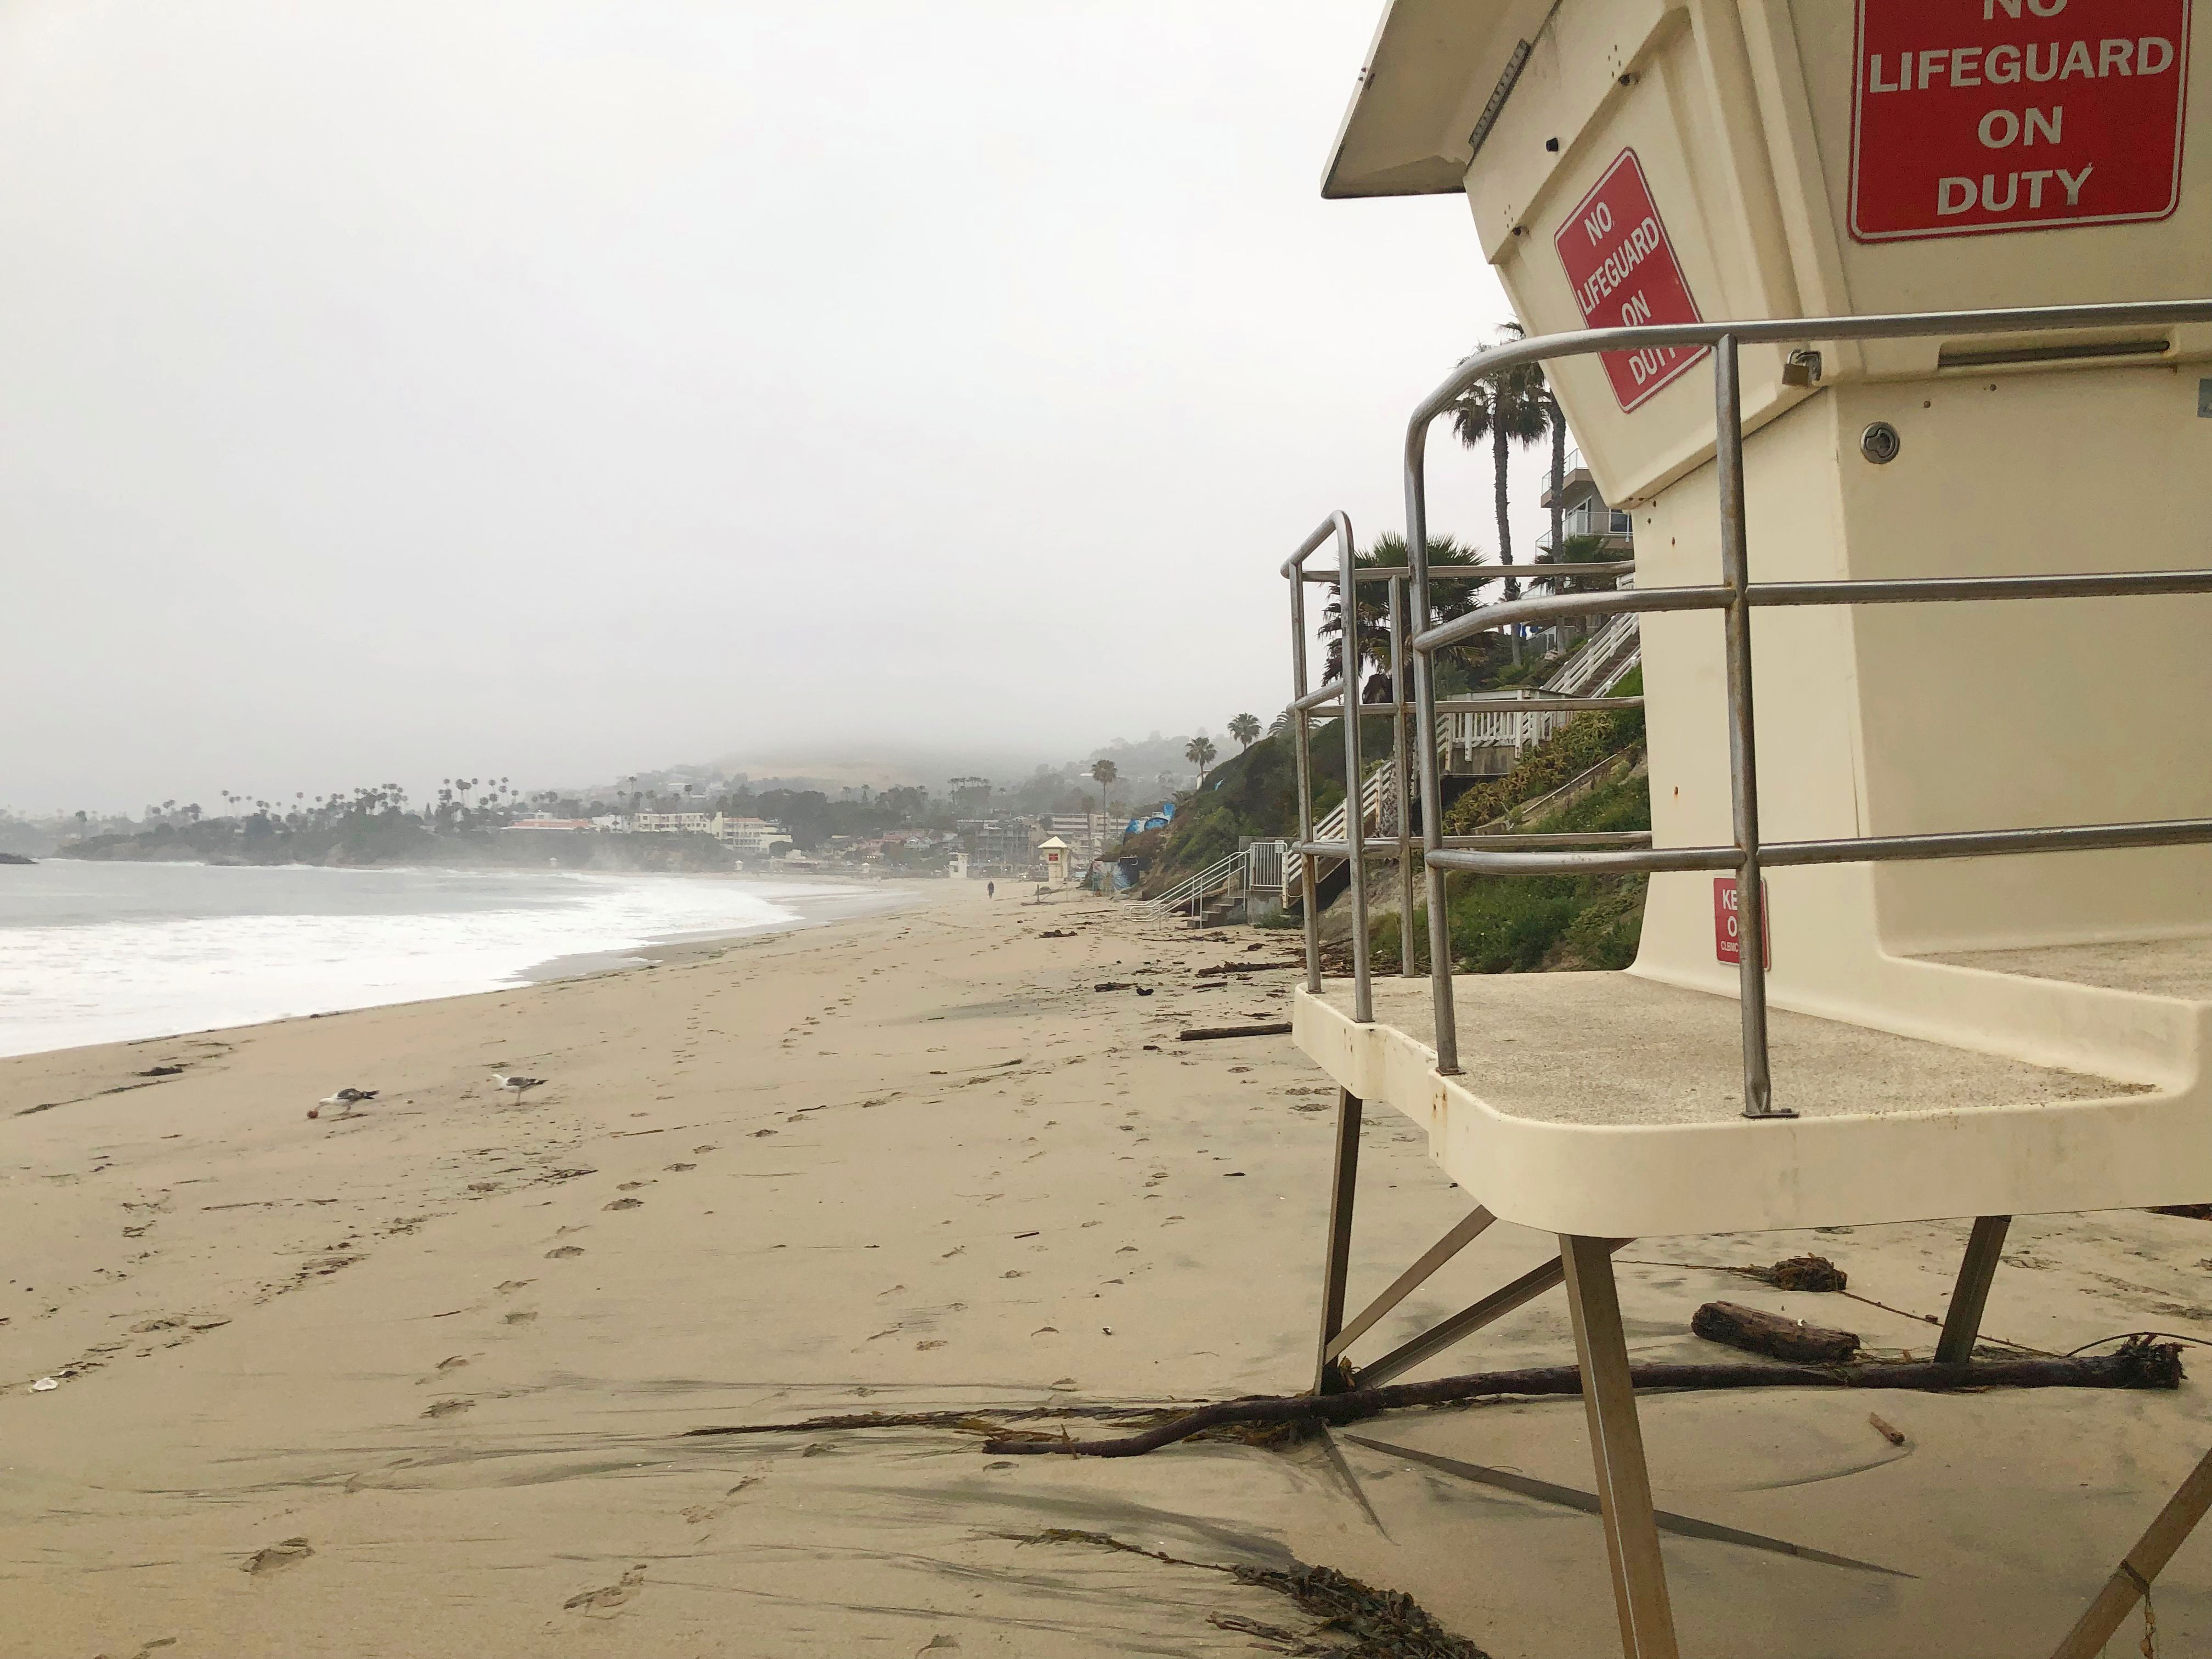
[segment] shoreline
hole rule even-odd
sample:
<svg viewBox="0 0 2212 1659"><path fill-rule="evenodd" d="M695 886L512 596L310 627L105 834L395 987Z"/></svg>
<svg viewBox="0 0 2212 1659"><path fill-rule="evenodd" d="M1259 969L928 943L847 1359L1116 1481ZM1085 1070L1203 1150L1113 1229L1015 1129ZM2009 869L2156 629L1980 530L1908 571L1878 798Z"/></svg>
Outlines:
<svg viewBox="0 0 2212 1659"><path fill-rule="evenodd" d="M517 983L542 984L658 966L678 965L710 957L738 940L828 927L841 922L890 915L923 901L910 890L921 883L908 884L872 884L872 890L855 884L826 884L847 887L844 892L780 898L775 902L795 913L792 918L738 929L680 934L648 941L627 950L573 953L550 958L520 971Z"/></svg>
<svg viewBox="0 0 2212 1659"><path fill-rule="evenodd" d="M448 866L338 866L346 875L508 875L528 878L556 874L610 883L737 883L748 897L787 914L776 919L657 933L611 948L524 957L499 969L497 977L462 988L439 988L395 997L379 994L385 988L364 982L354 989L367 1000L334 1000L329 1006L202 1025L165 1025L129 1035L112 1035L0 1054L0 1060L60 1054L112 1045L141 1046L186 1038L202 1038L380 1008L405 1008L495 994L525 986L634 971L657 965L689 961L750 939L823 927L842 921L892 912L915 903L921 879L859 882L825 877L799 878L736 872L708 872L477 870ZM434 922L467 917L472 912L430 909L395 914ZM246 868L175 860L171 865L207 869ZM302 921L328 920L320 911L297 912ZM219 921L246 919L217 912L204 920ZM23 1030L37 1034L27 1017L18 1017ZM805 888L797 893L776 890L786 884ZM313 866L250 867L320 869Z"/></svg>

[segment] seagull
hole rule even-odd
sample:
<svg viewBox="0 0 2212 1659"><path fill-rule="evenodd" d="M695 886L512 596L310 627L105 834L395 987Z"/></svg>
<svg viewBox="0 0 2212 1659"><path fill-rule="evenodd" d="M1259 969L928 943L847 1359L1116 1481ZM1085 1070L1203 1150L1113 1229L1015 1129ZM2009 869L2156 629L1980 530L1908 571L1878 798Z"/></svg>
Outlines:
<svg viewBox="0 0 2212 1659"><path fill-rule="evenodd" d="M324 1098L307 1112L308 1119L319 1118L322 1107L343 1108L349 1112L356 1105L377 1098L380 1091L343 1087Z"/></svg>
<svg viewBox="0 0 2212 1659"><path fill-rule="evenodd" d="M492 1079L500 1090L512 1093L519 1101L527 1090L543 1085L546 1079L537 1078L495 1074Z"/></svg>

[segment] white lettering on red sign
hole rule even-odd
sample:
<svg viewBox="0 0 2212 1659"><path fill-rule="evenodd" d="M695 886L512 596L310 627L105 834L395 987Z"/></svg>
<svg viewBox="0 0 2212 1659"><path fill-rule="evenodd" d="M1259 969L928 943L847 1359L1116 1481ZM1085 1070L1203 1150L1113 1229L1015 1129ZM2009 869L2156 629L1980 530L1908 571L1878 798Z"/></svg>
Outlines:
<svg viewBox="0 0 2212 1659"><path fill-rule="evenodd" d="M2191 0L1858 0L1850 227L1857 240L1875 241L2163 219L2179 204Z"/></svg>
<svg viewBox="0 0 2212 1659"><path fill-rule="evenodd" d="M1553 240L1585 324L1592 327L1654 325L1702 321L1634 150L1623 152L1581 204L1572 210ZM1706 355L1705 348L1656 348L1602 354L1601 360L1623 410L1632 410Z"/></svg>
<svg viewBox="0 0 2212 1659"><path fill-rule="evenodd" d="M1713 890L1716 956L1721 963L1741 964L1741 930L1739 919L1737 878L1720 877L1714 879ZM1761 913L1764 966L1771 970L1770 891L1763 878L1761 884L1762 905Z"/></svg>

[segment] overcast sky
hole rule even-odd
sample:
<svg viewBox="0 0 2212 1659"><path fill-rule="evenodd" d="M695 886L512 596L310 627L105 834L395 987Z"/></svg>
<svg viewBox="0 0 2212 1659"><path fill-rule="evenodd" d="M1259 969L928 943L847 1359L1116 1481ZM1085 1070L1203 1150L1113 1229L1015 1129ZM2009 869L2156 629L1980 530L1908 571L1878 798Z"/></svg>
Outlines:
<svg viewBox="0 0 2212 1659"><path fill-rule="evenodd" d="M1399 526L1398 436L1411 404L1507 314L1460 198L1323 204L1317 182L1380 0L39 0L0 7L0 800L33 811L489 774L533 786L724 757L765 769L902 749L1064 759L1110 739L1273 715L1288 696L1280 558L1332 507L1348 508L1363 538ZM1437 446L1436 525L1491 545L1486 459Z"/></svg>

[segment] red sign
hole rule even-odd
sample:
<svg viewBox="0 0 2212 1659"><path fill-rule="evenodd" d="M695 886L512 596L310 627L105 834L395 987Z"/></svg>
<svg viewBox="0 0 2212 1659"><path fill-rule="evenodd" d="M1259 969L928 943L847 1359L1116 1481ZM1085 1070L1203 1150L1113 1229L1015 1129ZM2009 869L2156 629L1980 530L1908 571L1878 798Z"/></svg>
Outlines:
<svg viewBox="0 0 2212 1659"><path fill-rule="evenodd" d="M1728 963L1741 963L1737 878L1733 877L1715 878L1713 898L1717 960ZM1770 893L1766 883L1761 878L1763 962L1765 968L1771 969Z"/></svg>
<svg viewBox="0 0 2212 1659"><path fill-rule="evenodd" d="M1625 150L1579 205L1571 210L1554 240L1586 326L1601 327L1692 323L1702 321L1634 150ZM1662 348L1602 354L1601 360L1622 410L1632 410L1706 355L1704 348Z"/></svg>
<svg viewBox="0 0 2212 1659"><path fill-rule="evenodd" d="M1853 237L1864 242L2166 218L2179 202L2191 0L1858 0L1850 222Z"/></svg>

